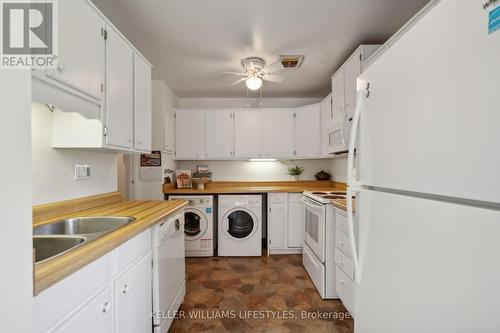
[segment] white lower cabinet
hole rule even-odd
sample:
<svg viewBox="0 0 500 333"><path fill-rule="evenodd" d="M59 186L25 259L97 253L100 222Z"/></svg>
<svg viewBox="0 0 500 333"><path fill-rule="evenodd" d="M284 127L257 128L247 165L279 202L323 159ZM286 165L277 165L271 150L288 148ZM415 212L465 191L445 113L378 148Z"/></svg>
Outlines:
<svg viewBox="0 0 500 333"><path fill-rule="evenodd" d="M304 231L305 209L301 199L303 193L269 193L268 198L268 254L275 254L301 253L304 239Z"/></svg>
<svg viewBox="0 0 500 333"><path fill-rule="evenodd" d="M77 333L105 333L113 331L113 319L112 296L112 290L110 287L106 287L87 303L70 317L60 326L56 328L53 332L60 333L66 332Z"/></svg>
<svg viewBox="0 0 500 333"><path fill-rule="evenodd" d="M76 272L34 297L33 320L35 324L32 332L83 333L121 333L152 332L152 269L151 246L151 229L148 229L119 247Z"/></svg>
<svg viewBox="0 0 500 333"><path fill-rule="evenodd" d="M152 320L151 316L152 310L152 267L151 262L152 258L151 253L148 253L117 279L115 280L114 285L115 321L115 331L121 333L152 332Z"/></svg>
<svg viewBox="0 0 500 333"><path fill-rule="evenodd" d="M287 244L289 248L302 248L305 236L305 209L304 205L302 201L302 193L288 193L288 227Z"/></svg>
<svg viewBox="0 0 500 333"><path fill-rule="evenodd" d="M347 213L341 209L335 208L335 220L336 230L335 245L336 281L336 288L338 296L348 311L354 316L354 266L348 233L347 224Z"/></svg>

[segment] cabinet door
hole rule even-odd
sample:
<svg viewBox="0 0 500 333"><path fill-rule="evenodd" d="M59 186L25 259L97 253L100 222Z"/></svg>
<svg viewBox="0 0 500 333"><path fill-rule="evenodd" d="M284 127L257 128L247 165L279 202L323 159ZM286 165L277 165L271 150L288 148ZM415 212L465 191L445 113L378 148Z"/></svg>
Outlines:
<svg viewBox="0 0 500 333"><path fill-rule="evenodd" d="M115 328L116 332L124 333L147 332L152 332L152 320L151 316L152 310L152 275L151 252L136 263L118 279L114 282L115 308Z"/></svg>
<svg viewBox="0 0 500 333"><path fill-rule="evenodd" d="M293 117L294 109L263 109L263 143L264 157L271 158L290 158L294 156L294 119Z"/></svg>
<svg viewBox="0 0 500 333"><path fill-rule="evenodd" d="M345 106L344 83L344 71L341 67L334 75L332 78L332 111L333 115L332 124L339 124L344 122L345 115L345 111L344 106Z"/></svg>
<svg viewBox="0 0 500 333"><path fill-rule="evenodd" d="M174 111L172 108L168 108L165 113L164 120L165 120L164 129L164 150L168 153L173 153L175 150L175 124Z"/></svg>
<svg viewBox="0 0 500 333"><path fill-rule="evenodd" d="M204 128L204 111L200 109L178 109L175 113L176 154L176 158L183 159L205 159Z"/></svg>
<svg viewBox="0 0 500 333"><path fill-rule="evenodd" d="M286 206L285 202L278 204L274 204L270 205L269 212L268 224L269 236L269 247L272 249L281 249L286 248L285 240L286 222L287 215Z"/></svg>
<svg viewBox="0 0 500 333"><path fill-rule="evenodd" d="M235 111L234 115L235 127L235 147L234 149L236 158L260 158L262 155L262 111L259 109L246 109Z"/></svg>
<svg viewBox="0 0 500 333"><path fill-rule="evenodd" d="M133 51L129 44L111 27L107 27L106 54L106 108L105 112L106 140L106 145L128 149L133 149L134 90L133 72L134 66Z"/></svg>
<svg viewBox="0 0 500 333"><path fill-rule="evenodd" d="M288 240L287 245L291 248L302 248L304 240L305 230L305 208L303 203L299 201L290 201L288 205Z"/></svg>
<svg viewBox="0 0 500 333"><path fill-rule="evenodd" d="M294 115L295 120L294 125L294 135L295 133L294 141L295 143L294 156L301 158L308 157L320 157L320 123L319 104L313 104L305 107L297 108Z"/></svg>
<svg viewBox="0 0 500 333"><path fill-rule="evenodd" d="M348 60L343 67L344 69L344 80L345 110L346 116L349 120L354 116L356 101L357 79L361 73L361 49L358 49Z"/></svg>
<svg viewBox="0 0 500 333"><path fill-rule="evenodd" d="M101 85L103 81L105 52L104 51L105 43L103 34L104 22L97 12L84 0L77 0L75 1L61 1L58 3L59 9L59 52L58 65L57 69L47 71L48 76L66 85L98 100L102 99Z"/></svg>
<svg viewBox="0 0 500 333"><path fill-rule="evenodd" d="M152 118L151 95L151 66L139 55L134 53L134 149L144 151L152 151Z"/></svg>
<svg viewBox="0 0 500 333"><path fill-rule="evenodd" d="M76 312L61 325L51 332L58 333L113 333L113 318L112 297L111 288L108 287L102 291Z"/></svg>
<svg viewBox="0 0 500 333"><path fill-rule="evenodd" d="M320 141L321 153L323 156L327 156L329 151L329 134L328 129L332 124L332 110L331 93L329 96L322 101L320 105Z"/></svg>
<svg viewBox="0 0 500 333"><path fill-rule="evenodd" d="M209 110L205 110L205 154L206 158L211 159L232 159L234 154L234 129L233 110L227 109L211 109Z"/></svg>

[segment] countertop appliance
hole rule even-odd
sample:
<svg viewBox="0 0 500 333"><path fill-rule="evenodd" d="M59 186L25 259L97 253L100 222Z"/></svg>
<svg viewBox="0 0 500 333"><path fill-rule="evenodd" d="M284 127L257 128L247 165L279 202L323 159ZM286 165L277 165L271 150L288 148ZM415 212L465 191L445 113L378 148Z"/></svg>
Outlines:
<svg viewBox="0 0 500 333"><path fill-rule="evenodd" d="M464 1L443 0L431 2L403 31L385 45L382 52L358 79L357 109L354 117L348 160L348 193L356 193L357 243L353 227L352 203L348 200L348 222L355 265L355 332L500 332L500 205L500 105L499 98L500 76L500 31L488 31L488 25L498 24L499 4L483 5L484 1ZM354 145L357 144L357 154L354 160Z"/></svg>
<svg viewBox="0 0 500 333"><path fill-rule="evenodd" d="M184 211L184 218L185 222L184 227L185 247L186 257L209 257L214 255L215 244L214 243L214 223L213 218L214 214L213 207L213 196L188 196L183 195L179 196L169 196L169 199L174 200L178 199L182 200L186 200L189 202Z"/></svg>
<svg viewBox="0 0 500 333"><path fill-rule="evenodd" d="M218 211L219 215L218 240L218 256L262 256L262 195L221 195L218 197L219 201Z"/></svg>
<svg viewBox="0 0 500 333"><path fill-rule="evenodd" d="M305 205L305 239L303 249L303 265L311 278L320 295L323 299L332 298L337 298L336 288L335 284L336 280L335 263L335 236L336 230L334 220L335 210L332 204L332 199L337 198L345 198L345 192L324 192L304 191L302 199Z"/></svg>
<svg viewBox="0 0 500 333"><path fill-rule="evenodd" d="M174 318L176 312L183 301L186 292L185 277L185 258L184 235L184 214L179 214L170 219L154 226L152 231L153 257L153 324L155 333L162 333L167 332Z"/></svg>

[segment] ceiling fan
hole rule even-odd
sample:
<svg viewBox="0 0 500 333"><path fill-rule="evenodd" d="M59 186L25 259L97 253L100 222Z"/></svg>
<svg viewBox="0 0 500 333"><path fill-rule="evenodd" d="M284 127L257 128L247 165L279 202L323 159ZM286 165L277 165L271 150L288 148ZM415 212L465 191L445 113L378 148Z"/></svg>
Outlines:
<svg viewBox="0 0 500 333"><path fill-rule="evenodd" d="M231 83L230 85L235 85L244 81L249 90L258 90L262 85L263 81L267 81L279 83L283 82L283 77L278 75L273 74L285 68L281 62L276 62L266 66L265 59L258 57L251 57L240 60L243 68L243 72L222 72L228 74L241 76L243 77Z"/></svg>

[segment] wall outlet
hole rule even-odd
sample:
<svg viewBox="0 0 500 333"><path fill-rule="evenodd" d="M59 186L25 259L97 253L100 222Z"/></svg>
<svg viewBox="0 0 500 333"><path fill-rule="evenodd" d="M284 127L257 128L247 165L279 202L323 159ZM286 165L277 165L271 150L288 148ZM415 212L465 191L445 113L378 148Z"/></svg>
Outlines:
<svg viewBox="0 0 500 333"><path fill-rule="evenodd" d="M87 180L91 178L91 165L87 165L75 164L75 177L74 175L75 180Z"/></svg>

